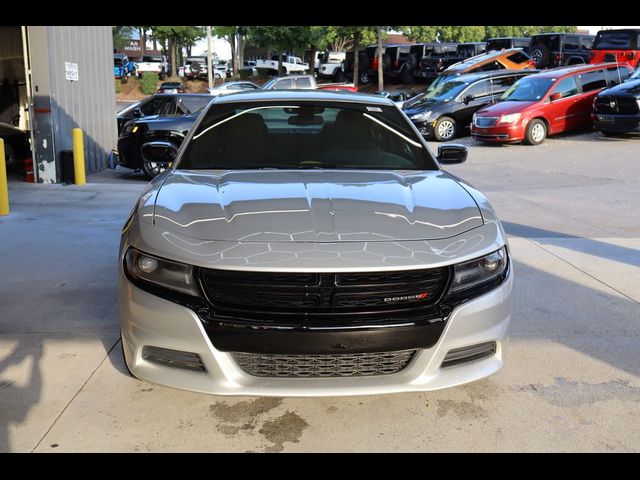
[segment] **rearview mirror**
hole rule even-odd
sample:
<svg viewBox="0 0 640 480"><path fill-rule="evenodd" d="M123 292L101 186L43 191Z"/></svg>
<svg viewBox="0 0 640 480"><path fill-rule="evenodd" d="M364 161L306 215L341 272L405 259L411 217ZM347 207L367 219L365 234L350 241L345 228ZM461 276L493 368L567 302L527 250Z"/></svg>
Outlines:
<svg viewBox="0 0 640 480"><path fill-rule="evenodd" d="M171 166L177 155L178 149L173 143L164 141L154 141L143 144L141 148L141 154L144 161L163 164Z"/></svg>
<svg viewBox="0 0 640 480"><path fill-rule="evenodd" d="M475 96L473 95L468 95L463 98L463 102L466 104L468 104L472 101L475 100Z"/></svg>
<svg viewBox="0 0 640 480"><path fill-rule="evenodd" d="M562 99L563 97L561 93L554 93L550 95L550 101L556 101Z"/></svg>
<svg viewBox="0 0 640 480"><path fill-rule="evenodd" d="M465 162L467 157L468 151L467 147L463 145L459 144L446 144L438 147L438 153L436 158L440 163L445 164L457 164Z"/></svg>

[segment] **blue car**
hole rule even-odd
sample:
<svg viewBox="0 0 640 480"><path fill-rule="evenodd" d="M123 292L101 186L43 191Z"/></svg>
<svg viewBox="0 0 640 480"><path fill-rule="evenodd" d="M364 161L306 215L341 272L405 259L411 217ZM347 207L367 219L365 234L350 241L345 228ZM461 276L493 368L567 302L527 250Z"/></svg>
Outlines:
<svg viewBox="0 0 640 480"><path fill-rule="evenodd" d="M121 54L114 54L114 77L117 79L122 79L125 83L128 75L135 75L136 71L136 64L128 59L127 55Z"/></svg>

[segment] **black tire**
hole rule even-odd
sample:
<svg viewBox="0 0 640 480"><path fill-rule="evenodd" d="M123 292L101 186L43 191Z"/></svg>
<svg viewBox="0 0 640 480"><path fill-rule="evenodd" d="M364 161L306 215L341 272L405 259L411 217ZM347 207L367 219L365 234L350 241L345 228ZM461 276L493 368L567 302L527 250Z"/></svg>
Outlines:
<svg viewBox="0 0 640 480"><path fill-rule="evenodd" d="M360 72L359 75L359 82L362 84L368 84L370 80L367 72Z"/></svg>
<svg viewBox="0 0 640 480"><path fill-rule="evenodd" d="M166 73L163 71L159 73L159 80L161 81L165 79L166 77Z"/></svg>
<svg viewBox="0 0 640 480"><path fill-rule="evenodd" d="M120 78L121 84L126 84L128 81L128 77L125 75Z"/></svg>
<svg viewBox="0 0 640 480"><path fill-rule="evenodd" d="M400 75L400 79L401 83L405 84L409 84L413 83L413 76L409 68L405 67L401 72Z"/></svg>
<svg viewBox="0 0 640 480"><path fill-rule="evenodd" d="M346 81L346 77L343 71L342 70L338 70L334 76L333 81L336 82L344 82Z"/></svg>
<svg viewBox="0 0 640 480"><path fill-rule="evenodd" d="M456 137L457 133L457 125L455 119L447 116L441 116L437 121L434 127L434 138L438 141L442 142L451 140Z"/></svg>
<svg viewBox="0 0 640 480"><path fill-rule="evenodd" d="M529 145L538 145L542 144L545 140L548 133L548 129L546 124L543 120L539 119L534 119L529 122L526 128L525 137L525 143Z"/></svg>
<svg viewBox="0 0 640 480"><path fill-rule="evenodd" d="M550 57L550 53L549 49L546 45L542 43L538 43L531 48L531 56L535 62L537 68L544 68L549 65Z"/></svg>

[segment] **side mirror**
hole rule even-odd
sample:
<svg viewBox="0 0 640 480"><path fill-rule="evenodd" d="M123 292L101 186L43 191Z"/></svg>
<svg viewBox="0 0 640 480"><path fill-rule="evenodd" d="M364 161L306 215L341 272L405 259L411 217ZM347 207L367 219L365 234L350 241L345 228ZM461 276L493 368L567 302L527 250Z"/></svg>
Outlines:
<svg viewBox="0 0 640 480"><path fill-rule="evenodd" d="M550 95L550 101L553 102L562 99L563 97L561 93L554 93Z"/></svg>
<svg viewBox="0 0 640 480"><path fill-rule="evenodd" d="M473 95L468 95L463 98L463 102L467 105L472 101L475 100L475 96Z"/></svg>
<svg viewBox="0 0 640 480"><path fill-rule="evenodd" d="M457 164L465 162L467 157L468 151L467 147L463 145L459 144L446 144L438 147L438 153L436 158L440 163L445 164Z"/></svg>
<svg viewBox="0 0 640 480"><path fill-rule="evenodd" d="M143 116L143 114L140 108L136 108L132 110L132 116L138 118Z"/></svg>
<svg viewBox="0 0 640 480"><path fill-rule="evenodd" d="M173 143L165 141L151 141L153 142L148 142L142 145L141 150L141 154L144 161L167 165L169 168L177 156L178 149Z"/></svg>

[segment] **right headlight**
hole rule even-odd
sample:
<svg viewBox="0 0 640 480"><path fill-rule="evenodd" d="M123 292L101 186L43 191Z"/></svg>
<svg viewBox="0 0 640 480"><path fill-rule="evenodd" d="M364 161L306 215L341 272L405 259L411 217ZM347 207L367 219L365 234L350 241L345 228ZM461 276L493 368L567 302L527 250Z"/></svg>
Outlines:
<svg viewBox="0 0 640 480"><path fill-rule="evenodd" d="M126 271L131 277L139 282L152 286L160 287L191 296L199 296L192 265L185 264L164 259L144 253L130 246L125 255L125 267Z"/></svg>
<svg viewBox="0 0 640 480"><path fill-rule="evenodd" d="M453 293L484 284L496 279L505 272L508 262L508 258L506 248L502 248L488 255L471 261L458 264L454 266L454 278L449 292Z"/></svg>
<svg viewBox="0 0 640 480"><path fill-rule="evenodd" d="M410 117L411 120L418 121L428 121L432 113L432 111L425 111L427 112L423 112L415 114Z"/></svg>

